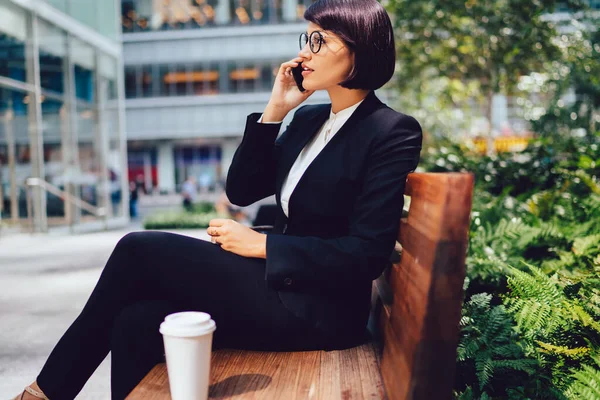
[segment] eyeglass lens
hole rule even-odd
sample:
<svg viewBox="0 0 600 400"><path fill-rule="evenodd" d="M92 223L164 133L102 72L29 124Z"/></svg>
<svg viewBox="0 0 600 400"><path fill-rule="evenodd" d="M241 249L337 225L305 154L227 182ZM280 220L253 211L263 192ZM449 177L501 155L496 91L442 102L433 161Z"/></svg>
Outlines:
<svg viewBox="0 0 600 400"><path fill-rule="evenodd" d="M313 53L317 53L320 49L323 42L323 38L319 31L313 31L310 36L310 48ZM309 36L305 33L300 34L300 49L304 48L309 40Z"/></svg>

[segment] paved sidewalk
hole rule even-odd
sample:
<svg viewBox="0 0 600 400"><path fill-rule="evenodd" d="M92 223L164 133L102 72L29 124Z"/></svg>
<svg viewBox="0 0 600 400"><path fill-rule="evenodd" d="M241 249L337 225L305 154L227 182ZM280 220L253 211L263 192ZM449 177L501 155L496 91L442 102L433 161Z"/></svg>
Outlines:
<svg viewBox="0 0 600 400"><path fill-rule="evenodd" d="M42 235L16 234L0 238L0 400L10 399L22 390L24 386L34 380L54 345L81 311L100 275L102 269L118 240L131 230L122 230L81 235ZM76 399L110 399L110 354L100 366ZM209 239L205 230L175 231L173 232L205 239Z"/></svg>

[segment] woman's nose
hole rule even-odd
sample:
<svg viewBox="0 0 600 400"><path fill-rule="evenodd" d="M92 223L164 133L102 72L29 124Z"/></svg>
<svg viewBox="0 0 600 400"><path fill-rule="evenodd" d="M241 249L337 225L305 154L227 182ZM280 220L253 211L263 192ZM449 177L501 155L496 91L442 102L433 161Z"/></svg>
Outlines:
<svg viewBox="0 0 600 400"><path fill-rule="evenodd" d="M309 48L309 44L308 43L299 51L298 56L306 59L310 59L312 54Z"/></svg>

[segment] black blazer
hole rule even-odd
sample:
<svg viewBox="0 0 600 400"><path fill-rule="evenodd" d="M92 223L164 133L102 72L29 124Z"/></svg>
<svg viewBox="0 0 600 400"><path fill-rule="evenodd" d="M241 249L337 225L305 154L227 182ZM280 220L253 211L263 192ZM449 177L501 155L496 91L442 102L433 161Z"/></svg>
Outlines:
<svg viewBox="0 0 600 400"><path fill-rule="evenodd" d="M280 198L283 181L302 149L320 129L329 116L331 104L306 105L299 108L284 133L277 137L281 124L262 124L257 122L261 113L248 115L243 139L233 158L226 181L226 194L231 202L240 206L246 206L272 194L276 195L278 214L273 232L267 235L266 280L268 285L277 290L284 305L299 317L309 321L315 326L336 335L344 333L343 337L363 338L369 314L372 281L382 273L393 250L398 233L407 174L417 168L422 142L422 132L419 124L414 118L395 111L380 101L372 90L351 116L308 167L292 193L289 203L289 219L283 214Z"/></svg>

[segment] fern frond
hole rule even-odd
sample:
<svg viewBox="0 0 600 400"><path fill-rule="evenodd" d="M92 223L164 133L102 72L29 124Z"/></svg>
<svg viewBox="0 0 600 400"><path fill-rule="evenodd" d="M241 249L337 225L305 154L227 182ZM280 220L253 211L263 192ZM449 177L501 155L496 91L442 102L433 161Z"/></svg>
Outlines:
<svg viewBox="0 0 600 400"><path fill-rule="evenodd" d="M531 374L535 373L536 368L538 364L537 361L529 359L521 359L517 360L496 360L492 361L494 369L507 368L505 369L518 370L523 371Z"/></svg>
<svg viewBox="0 0 600 400"><path fill-rule="evenodd" d="M574 380L574 381L567 390L566 394L568 398L573 400L577 399L596 400L600 400L600 357L594 358L594 361L597 365L593 367L588 365L583 365L581 369L575 372L571 376Z"/></svg>
<svg viewBox="0 0 600 400"><path fill-rule="evenodd" d="M579 256L585 255L591 253L596 254L600 249L600 234L599 234L576 238L575 238L572 249L573 253Z"/></svg>
<svg viewBox="0 0 600 400"><path fill-rule="evenodd" d="M565 356L572 358L579 358L585 356L591 352L591 348L585 347L569 348L565 346L558 346L547 343L540 341L536 341L541 349L540 351L549 353L553 354L557 354Z"/></svg>
<svg viewBox="0 0 600 400"><path fill-rule="evenodd" d="M492 360L488 359L477 358L475 361L476 374L479 382L480 390L482 390L488 384L494 373L494 368Z"/></svg>
<svg viewBox="0 0 600 400"><path fill-rule="evenodd" d="M600 333L600 323L592 316L582 307L574 302L569 302L565 305L564 310L567 311L572 319L579 322L584 326L588 326L592 328L597 332Z"/></svg>

